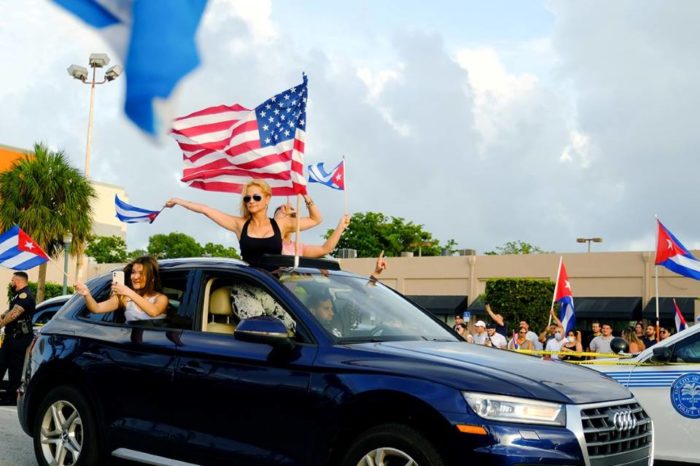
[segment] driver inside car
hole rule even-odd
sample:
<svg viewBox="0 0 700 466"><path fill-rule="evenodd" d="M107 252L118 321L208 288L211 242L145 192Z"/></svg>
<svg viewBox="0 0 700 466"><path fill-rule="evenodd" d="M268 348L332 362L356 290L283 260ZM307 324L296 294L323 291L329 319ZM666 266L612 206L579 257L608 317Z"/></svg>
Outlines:
<svg viewBox="0 0 700 466"><path fill-rule="evenodd" d="M311 312L327 330L335 336L339 338L343 336L342 331L337 326L334 320L334 315L332 299L330 295L326 293L318 293L310 296L307 302L307 306Z"/></svg>

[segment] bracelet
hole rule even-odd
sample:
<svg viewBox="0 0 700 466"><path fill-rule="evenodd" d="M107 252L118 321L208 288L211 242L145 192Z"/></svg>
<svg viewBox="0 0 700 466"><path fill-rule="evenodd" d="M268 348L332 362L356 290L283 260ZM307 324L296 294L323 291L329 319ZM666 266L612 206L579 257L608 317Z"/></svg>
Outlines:
<svg viewBox="0 0 700 466"><path fill-rule="evenodd" d="M305 201L307 207L310 207L314 205L314 201L312 200L308 201Z"/></svg>

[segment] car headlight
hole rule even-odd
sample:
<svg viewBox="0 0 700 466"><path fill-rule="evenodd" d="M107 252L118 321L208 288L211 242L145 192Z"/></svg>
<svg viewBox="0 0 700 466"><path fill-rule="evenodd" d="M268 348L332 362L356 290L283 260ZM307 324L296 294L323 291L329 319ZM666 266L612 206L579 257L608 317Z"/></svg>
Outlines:
<svg viewBox="0 0 700 466"><path fill-rule="evenodd" d="M517 423L528 423L563 426L566 424L566 416L564 405L560 404L529 399L480 393L463 392L463 396L470 407L477 415L485 419Z"/></svg>

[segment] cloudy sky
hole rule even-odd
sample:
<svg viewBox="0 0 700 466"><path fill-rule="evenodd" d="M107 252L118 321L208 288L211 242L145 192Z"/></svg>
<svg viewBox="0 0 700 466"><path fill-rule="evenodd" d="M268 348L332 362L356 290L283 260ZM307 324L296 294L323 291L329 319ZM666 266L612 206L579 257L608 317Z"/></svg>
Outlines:
<svg viewBox="0 0 700 466"><path fill-rule="evenodd" d="M592 247L599 251L653 250L656 213L687 247L700 248L700 217L696 216L699 133L696 113L700 103L700 35L697 31L700 2L675 0L561 1L509 0L402 1L210 0L197 37L203 62L178 88L177 115L214 105L238 103L250 107L299 82L303 71L309 75L309 93L306 162L335 164L344 153L347 160L348 205L351 212L378 211L422 224L443 243L453 237L460 247L486 251L513 240L526 241L549 251L586 251L574 238L600 235L605 241ZM64 70L72 63L85 65L90 52L106 52L117 58L98 34L50 2L35 0L5 0L0 7L0 48L4 72L0 77L0 144L29 149L36 140L66 151L75 167L83 168L89 96L89 88L70 78ZM195 190L180 183L181 154L172 139L155 146L126 120L122 111L125 79L97 88L91 170L93 179L124 187L132 203L154 209L174 195L236 213L239 196ZM236 237L197 215L181 209L167 211L152 225L128 226L128 248L144 248L151 234L181 231L203 243L210 241L237 246ZM305 242L320 241L320 235L336 224L344 206L343 193L318 185L308 188L325 216L321 227L304 234Z"/></svg>

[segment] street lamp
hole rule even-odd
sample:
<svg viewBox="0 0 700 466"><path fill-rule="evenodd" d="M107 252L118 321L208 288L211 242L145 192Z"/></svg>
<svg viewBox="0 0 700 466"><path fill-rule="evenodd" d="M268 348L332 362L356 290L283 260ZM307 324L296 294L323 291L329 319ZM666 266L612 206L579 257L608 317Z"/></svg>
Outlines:
<svg viewBox="0 0 700 466"><path fill-rule="evenodd" d="M86 179L89 178L90 159L90 155L92 136L92 128L95 86L109 82L114 80L120 76L123 70L120 65L115 65L106 70L102 81L96 81L96 69L106 67L110 61L109 55L102 53L92 53L89 58L89 65L92 69L92 79L88 81L88 69L81 66L72 64L67 69L69 75L82 82L91 86L90 99L90 103L88 121L87 136L84 174Z"/></svg>
<svg viewBox="0 0 700 466"><path fill-rule="evenodd" d="M66 233L63 238L64 250L64 265L63 288L63 295L67 294L68 265L68 258L70 253L70 249L72 241L72 233Z"/></svg>
<svg viewBox="0 0 700 466"><path fill-rule="evenodd" d="M587 243L587 252L590 253L591 242L600 243L603 241L603 238L599 237L586 238L580 237L575 240L579 243Z"/></svg>

